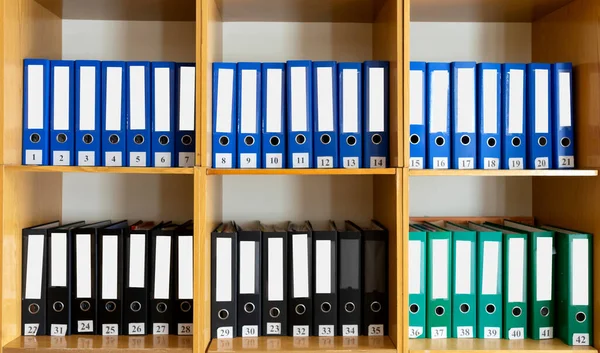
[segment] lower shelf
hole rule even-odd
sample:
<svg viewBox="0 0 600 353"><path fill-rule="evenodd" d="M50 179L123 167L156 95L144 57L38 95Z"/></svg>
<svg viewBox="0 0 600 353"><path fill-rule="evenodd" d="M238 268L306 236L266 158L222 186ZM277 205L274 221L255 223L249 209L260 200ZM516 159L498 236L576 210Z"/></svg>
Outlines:
<svg viewBox="0 0 600 353"><path fill-rule="evenodd" d="M560 339L542 340L533 340L529 339L521 340L491 339L409 339L409 353L440 353L448 351L469 351L469 353L490 353L499 351L526 352L534 351L537 353L554 353L580 351L584 351L587 353L597 352L596 348L588 346L580 346L574 347L566 345Z"/></svg>
<svg viewBox="0 0 600 353"><path fill-rule="evenodd" d="M361 352L396 353L396 348L389 337L380 336L376 337L358 336L360 337L265 337L245 338L223 339L213 339L210 344L207 352L232 352L255 351L274 351L282 353L287 352L318 352L329 351Z"/></svg>
<svg viewBox="0 0 600 353"><path fill-rule="evenodd" d="M66 352L72 353L83 352L89 352L89 350L98 350L106 353L111 352L124 351L128 353L143 352L154 349L161 352L176 353L192 353L193 340L191 336L156 335L138 336L84 336L77 335L64 337L52 336L22 336L10 342L2 348L4 353L16 353L31 352L32 349L37 352L50 351L53 353Z"/></svg>

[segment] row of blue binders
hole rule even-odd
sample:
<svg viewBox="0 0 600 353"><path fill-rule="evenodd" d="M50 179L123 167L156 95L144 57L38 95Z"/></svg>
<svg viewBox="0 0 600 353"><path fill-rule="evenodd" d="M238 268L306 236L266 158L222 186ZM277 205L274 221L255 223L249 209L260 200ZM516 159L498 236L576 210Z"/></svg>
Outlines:
<svg viewBox="0 0 600 353"><path fill-rule="evenodd" d="M574 128L572 86L572 63L541 64L503 64L466 62L440 63L410 62L410 169L570 169L575 167Z"/></svg>
<svg viewBox="0 0 600 353"><path fill-rule="evenodd" d="M22 164L28 165L94 166L131 167L193 167L195 159L195 91L196 69L193 63L101 61L87 60L70 61L37 59L24 59L23 137L23 149Z"/></svg>
<svg viewBox="0 0 600 353"><path fill-rule="evenodd" d="M362 63L337 63L333 61L314 62L310 61L289 61L285 63L213 63L213 131L212 136L213 168L386 168L389 164L389 62L369 61Z"/></svg>

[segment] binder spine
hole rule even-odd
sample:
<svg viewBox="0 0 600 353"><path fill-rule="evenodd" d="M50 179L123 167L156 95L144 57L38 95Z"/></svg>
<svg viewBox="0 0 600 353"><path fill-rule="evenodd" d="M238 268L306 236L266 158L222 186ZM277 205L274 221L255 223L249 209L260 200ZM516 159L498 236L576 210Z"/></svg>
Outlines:
<svg viewBox="0 0 600 353"><path fill-rule="evenodd" d="M148 319L150 310L148 296L149 298L149 253L150 231L126 231L124 234L123 247L124 266L123 291L123 333L129 335L144 335L148 333L149 329L149 324ZM140 274L139 271L139 260L143 261L142 270ZM142 251L140 259L134 260L131 256L139 256ZM138 264L132 264L135 260ZM132 270L137 272L132 273Z"/></svg>
<svg viewBox="0 0 600 353"><path fill-rule="evenodd" d="M46 253L48 266L47 291L47 329L50 335L70 335L72 330L71 317L71 277L69 272L72 267L72 247L70 230L64 230L55 232L49 231L47 238L47 251ZM64 269L66 272L64 275L66 282L62 283L54 283L52 266L53 262L52 255L54 253L59 254L65 251L64 256L66 265ZM62 246L62 239L65 241L63 249L57 249L56 253L52 250L54 246ZM51 239L55 236L61 238L60 241L55 242Z"/></svg>
<svg viewBox="0 0 600 353"><path fill-rule="evenodd" d="M151 144L152 154L152 166L157 167L173 167L175 164L175 113L176 106L175 91L175 63L171 62L153 62L151 65L152 73L151 77L152 82L151 86L152 90L152 140Z"/></svg>
<svg viewBox="0 0 600 353"><path fill-rule="evenodd" d="M102 120L101 113L102 109L101 104L101 65L100 61L90 60L79 60L75 62L76 68L75 76L76 86L75 103L76 125L76 140L75 145L77 154L75 158L77 166L100 166L103 162L101 147L101 124Z"/></svg>
<svg viewBox="0 0 600 353"><path fill-rule="evenodd" d="M452 169L476 169L476 164L477 138L476 119L476 62L453 62L451 66L452 116Z"/></svg>
<svg viewBox="0 0 600 353"><path fill-rule="evenodd" d="M99 260L98 273L98 278L97 323L98 329L102 335L123 335L123 330L122 318L123 316L123 296L122 292L123 274L123 233L122 229L103 229L99 230L98 253ZM114 253L113 253L116 249L116 258Z"/></svg>
<svg viewBox="0 0 600 353"><path fill-rule="evenodd" d="M334 336L338 335L338 292L337 288L338 279L337 258L338 236L337 231L313 231L313 236L314 262L312 272L314 293L313 318L313 330L312 335L317 336Z"/></svg>
<svg viewBox="0 0 600 353"><path fill-rule="evenodd" d="M363 271L364 265L362 259L363 245L361 231L344 231L339 233L339 303L339 318L338 335L347 336L357 336L362 334L363 311L362 307L363 299Z"/></svg>
<svg viewBox="0 0 600 353"><path fill-rule="evenodd" d="M95 229L83 229L76 230L72 240L73 244L74 254L72 274L72 283L73 287L72 296L72 322L74 326L73 331L74 334L95 334L100 331L97 329L96 312L97 269L96 246L96 234ZM89 278L85 273L88 268L90 271ZM79 265L84 265L84 267L78 269ZM81 282L77 279L82 278ZM89 263L89 267L85 264Z"/></svg>
<svg viewBox="0 0 600 353"><path fill-rule="evenodd" d="M451 148L450 131L450 65L447 63L428 63L426 68L427 104L426 114L427 134L427 169L450 169Z"/></svg>
<svg viewBox="0 0 600 353"><path fill-rule="evenodd" d="M501 65L492 63L482 63L477 65L477 85L478 129L477 153L478 157L477 166L478 169L500 169L502 152L501 125L501 106L502 101L501 74Z"/></svg>
<svg viewBox="0 0 600 353"><path fill-rule="evenodd" d="M21 335L26 336L47 335L46 323L47 317L46 299L47 277L46 233L45 230L24 229L22 237L22 257L23 261L22 282Z"/></svg>
<svg viewBox="0 0 600 353"><path fill-rule="evenodd" d="M575 144L574 127L575 123L574 118L573 95L573 67L572 63L557 63L552 65L553 107L552 111L553 113L552 123L553 133L555 138L553 147L554 163L555 167L561 169L571 169L575 168Z"/></svg>
<svg viewBox="0 0 600 353"><path fill-rule="evenodd" d="M151 85L150 62L127 62L126 84L127 90L126 94L127 98L127 141L126 145L128 166L143 167L147 167L151 166L151 133L152 129L151 108Z"/></svg>
<svg viewBox="0 0 600 353"><path fill-rule="evenodd" d="M50 62L50 100L51 104L49 125L50 133L50 143L49 164L68 166L74 165L75 141L75 61L62 61L54 60Z"/></svg>
<svg viewBox="0 0 600 353"><path fill-rule="evenodd" d="M363 322L362 333L370 336L377 336L388 335L388 284L387 280L388 274L388 237L387 230L363 230L363 237L364 241L363 246L362 262L364 265L364 291Z"/></svg>
<svg viewBox="0 0 600 353"><path fill-rule="evenodd" d="M364 64L364 118L365 124L363 125L364 133L363 156L363 168L386 168L390 166L389 155L389 62L381 61L366 61Z"/></svg>
<svg viewBox="0 0 600 353"><path fill-rule="evenodd" d="M426 160L427 145L426 104L426 95L427 89L425 73L426 73L426 62L410 62L410 135L409 139L410 145L410 154L409 167L412 169L424 169Z"/></svg>
<svg viewBox="0 0 600 353"><path fill-rule="evenodd" d="M237 257L238 252L237 237L236 233L225 233L213 232L211 246L211 317L211 334L212 338L232 338L236 337L237 320L237 303L238 273L237 269L238 264Z"/></svg>
<svg viewBox="0 0 600 353"><path fill-rule="evenodd" d="M339 99L339 146L340 159L339 163L341 168L361 168L363 161L363 142L362 133L363 127L362 84L363 76L362 78L363 69L361 63L347 63L338 63Z"/></svg>
<svg viewBox="0 0 600 353"><path fill-rule="evenodd" d="M287 134L286 103L286 63L262 63L262 102L261 107L262 111L262 165L266 168L287 168L286 151Z"/></svg>
<svg viewBox="0 0 600 353"><path fill-rule="evenodd" d="M262 312L261 303L261 290L260 286L261 282L261 231L240 230L238 234L238 247L239 285L237 295L237 337L254 337L262 335L261 324L261 316Z"/></svg>
<svg viewBox="0 0 600 353"><path fill-rule="evenodd" d="M213 157L212 166L215 168L235 168L237 165L237 134L235 129L237 113L237 96L236 92L237 86L236 82L237 78L236 72L237 64L233 63L213 63L213 68L212 123L212 149Z"/></svg>
<svg viewBox="0 0 600 353"><path fill-rule="evenodd" d="M127 166L127 161L126 147L127 139L127 111L126 88L126 62L108 62L106 61L102 63L102 102L103 106L102 113L102 149L104 164L106 166Z"/></svg>
<svg viewBox="0 0 600 353"><path fill-rule="evenodd" d="M551 120L552 114L551 87L551 64L527 64L527 117L528 115L527 124L528 133L527 146L527 153L528 157L527 164L528 169L553 169L553 161L552 152L553 146L552 135L552 125Z"/></svg>
<svg viewBox="0 0 600 353"><path fill-rule="evenodd" d="M260 128L261 118L261 63L255 63L241 62L237 64L237 101L238 107L236 120L237 144L238 155L237 159L238 163L236 167L241 168L262 168L261 149L261 132Z"/></svg>
<svg viewBox="0 0 600 353"><path fill-rule="evenodd" d="M287 252L288 246L288 239L287 232L273 232L262 232L262 310L262 332L264 336L288 336L288 277L289 269Z"/></svg>
<svg viewBox="0 0 600 353"><path fill-rule="evenodd" d="M175 67L176 71L175 76L176 102L176 112L177 124L175 136L175 146L176 162L178 167L193 167L195 164L196 138L195 127L196 107L195 103L196 91L195 81L196 73L196 68L195 63L177 63Z"/></svg>
<svg viewBox="0 0 600 353"><path fill-rule="evenodd" d="M22 161L23 165L48 165L48 153L50 145L49 140L49 117L50 111L49 107L50 75L50 61L41 59L24 59L23 116L23 152Z"/></svg>
<svg viewBox="0 0 600 353"><path fill-rule="evenodd" d="M502 151L502 169L525 169L527 148L526 121L526 87L527 83L526 68L526 64L502 64L502 97L503 101L502 108Z"/></svg>
<svg viewBox="0 0 600 353"><path fill-rule="evenodd" d="M338 120L338 114L337 99L338 95L337 82L337 63L333 61L313 62L312 80L314 85L313 90L313 114L314 118L313 123L314 153L313 164L318 168L338 168L338 136L337 132Z"/></svg>
<svg viewBox="0 0 600 353"><path fill-rule="evenodd" d="M288 61L286 66L287 100L288 140L288 161L290 168L314 168L312 157L313 153L313 140L312 136L313 116L312 108L313 104L312 99L312 61Z"/></svg>
<svg viewBox="0 0 600 353"><path fill-rule="evenodd" d="M310 278L312 271L312 233L310 230L302 231L296 231L288 230L288 237L290 238L289 253L289 257L291 261L289 268L289 279L288 283L289 289L289 306L288 310L289 330L294 337L310 336L313 322L313 287ZM294 276L295 272L298 276Z"/></svg>

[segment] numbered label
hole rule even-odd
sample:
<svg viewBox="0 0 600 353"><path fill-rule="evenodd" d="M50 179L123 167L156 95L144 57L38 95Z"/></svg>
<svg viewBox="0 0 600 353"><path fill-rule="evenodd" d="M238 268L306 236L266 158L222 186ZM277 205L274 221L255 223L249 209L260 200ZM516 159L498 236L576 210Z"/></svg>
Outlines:
<svg viewBox="0 0 600 353"><path fill-rule="evenodd" d="M265 167L268 168L274 168L278 169L283 168L283 157L281 153L266 153Z"/></svg>
<svg viewBox="0 0 600 353"><path fill-rule="evenodd" d="M500 338L500 331L501 331L499 327L484 327L484 338Z"/></svg>
<svg viewBox="0 0 600 353"><path fill-rule="evenodd" d="M508 161L508 169L513 169L520 170L524 169L524 167L523 158L509 158Z"/></svg>
<svg viewBox="0 0 600 353"><path fill-rule="evenodd" d="M214 168L232 168L232 154L230 153L216 153L215 156L214 164Z"/></svg>
<svg viewBox="0 0 600 353"><path fill-rule="evenodd" d="M62 166L70 166L70 151L53 151L53 159L52 163L53 165Z"/></svg>
<svg viewBox="0 0 600 353"><path fill-rule="evenodd" d="M548 169L549 167L549 158L547 157L543 157L541 158L536 158L534 162L535 168L536 169Z"/></svg>
<svg viewBox="0 0 600 353"><path fill-rule="evenodd" d="M172 166L171 161L171 153L169 152L158 152L154 154L154 166L157 167L170 167Z"/></svg>
<svg viewBox="0 0 600 353"><path fill-rule="evenodd" d="M145 335L145 323L129 323L128 326L128 334L131 335Z"/></svg>
<svg viewBox="0 0 600 353"><path fill-rule="evenodd" d="M242 339L242 347L245 349L254 349L258 348L258 338L254 337L247 337Z"/></svg>
<svg viewBox="0 0 600 353"><path fill-rule="evenodd" d="M360 168L359 158L357 157L344 157L343 160L343 167L346 168Z"/></svg>
<svg viewBox="0 0 600 353"><path fill-rule="evenodd" d="M51 324L50 331L50 335L53 336L65 336L67 332L67 325L53 324Z"/></svg>
<svg viewBox="0 0 600 353"><path fill-rule="evenodd" d="M499 167L500 163L499 158L484 158L484 169L496 170L500 168Z"/></svg>
<svg viewBox="0 0 600 353"><path fill-rule="evenodd" d="M423 163L423 158L421 157L411 157L410 160L409 168L412 169L422 169L424 168Z"/></svg>
<svg viewBox="0 0 600 353"><path fill-rule="evenodd" d="M433 160L433 169L448 169L448 158L444 157L434 157Z"/></svg>
<svg viewBox="0 0 600 353"><path fill-rule="evenodd" d="M103 324L102 327L102 335L105 336L113 336L118 335L119 330L118 329L118 324Z"/></svg>
<svg viewBox="0 0 600 353"><path fill-rule="evenodd" d="M147 166L146 161L146 152L130 152L129 161L129 165L133 167L145 167Z"/></svg>
<svg viewBox="0 0 600 353"><path fill-rule="evenodd" d="M318 331L318 335L321 337L327 337L334 336L334 325L319 325Z"/></svg>
<svg viewBox="0 0 600 353"><path fill-rule="evenodd" d="M78 165L81 166L95 166L95 152L91 151L81 151L79 152L78 153Z"/></svg>
<svg viewBox="0 0 600 353"><path fill-rule="evenodd" d="M281 323L269 323L268 321L267 326L267 330L266 334L269 335L280 335L281 333Z"/></svg>
<svg viewBox="0 0 600 353"><path fill-rule="evenodd" d="M573 343L571 343L575 346L586 346L590 344L589 339L589 334L581 334L575 333L577 334L573 334Z"/></svg>
<svg viewBox="0 0 600 353"><path fill-rule="evenodd" d="M458 158L458 169L474 169L475 167L475 162L474 158Z"/></svg>
<svg viewBox="0 0 600 353"><path fill-rule="evenodd" d="M332 156L329 156L325 157L317 157L317 168L334 168L333 158Z"/></svg>
<svg viewBox="0 0 600 353"><path fill-rule="evenodd" d="M37 323L33 324L24 324L24 335L27 336L36 336L39 328L39 324Z"/></svg>
<svg viewBox="0 0 600 353"><path fill-rule="evenodd" d="M242 337L258 337L258 326L256 325L244 325L246 326L242 326Z"/></svg>
<svg viewBox="0 0 600 353"><path fill-rule="evenodd" d="M193 333L193 324L189 323L184 323L186 324L178 324L177 333L177 334L181 336L185 336L192 335Z"/></svg>
<svg viewBox="0 0 600 353"><path fill-rule="evenodd" d="M471 326L457 326L457 338L473 338L474 336L473 327Z"/></svg>
<svg viewBox="0 0 600 353"><path fill-rule="evenodd" d="M78 333L94 332L93 331L94 329L93 324L93 320L79 320L77 325L78 329Z"/></svg>
<svg viewBox="0 0 600 353"><path fill-rule="evenodd" d="M295 168L309 168L309 153L293 153L292 156L292 167Z"/></svg>
<svg viewBox="0 0 600 353"><path fill-rule="evenodd" d="M194 166L195 158L195 154L192 152L179 152L178 157L178 166L181 167L192 167Z"/></svg>
<svg viewBox="0 0 600 353"><path fill-rule="evenodd" d="M294 325L293 328L293 337L308 337L310 329L308 325L301 325L303 326Z"/></svg>
<svg viewBox="0 0 600 353"><path fill-rule="evenodd" d="M347 337L350 336L359 336L359 330L358 325L343 325L342 328L342 335Z"/></svg>
<svg viewBox="0 0 600 353"><path fill-rule="evenodd" d="M410 326L409 329L409 338L418 338L422 336L423 334L423 327Z"/></svg>
<svg viewBox="0 0 600 353"><path fill-rule="evenodd" d="M370 168L385 168L387 164L386 163L386 157L370 157Z"/></svg>
<svg viewBox="0 0 600 353"><path fill-rule="evenodd" d="M112 166L119 167L123 166L122 159L122 153L120 152L106 152L105 155L105 165L108 166Z"/></svg>
<svg viewBox="0 0 600 353"><path fill-rule="evenodd" d="M153 331L152 331L154 335L165 335L169 334L169 324L167 323L153 323Z"/></svg>
<svg viewBox="0 0 600 353"><path fill-rule="evenodd" d="M431 338L434 339L438 339L447 338L447 327L432 327L431 330Z"/></svg>
<svg viewBox="0 0 600 353"><path fill-rule="evenodd" d="M539 329L539 335L540 339L550 339L554 338L553 333L553 327L543 327Z"/></svg>
<svg viewBox="0 0 600 353"><path fill-rule="evenodd" d="M233 338L233 327L220 327L218 328L217 329L217 338Z"/></svg>
<svg viewBox="0 0 600 353"><path fill-rule="evenodd" d="M253 153L240 153L240 158L239 165L240 163L240 168L248 168L252 169L253 168L257 168L257 154Z"/></svg>
<svg viewBox="0 0 600 353"><path fill-rule="evenodd" d="M43 161L42 158L42 150L26 150L26 161L25 161L27 165L41 165Z"/></svg>
<svg viewBox="0 0 600 353"><path fill-rule="evenodd" d="M524 328L512 328L514 329L509 329L508 334L508 339L511 340L517 340L524 339Z"/></svg>
<svg viewBox="0 0 600 353"><path fill-rule="evenodd" d="M354 337L343 337L343 342L342 340L343 346L344 347L357 347L358 345L358 337L356 336L352 336Z"/></svg>
<svg viewBox="0 0 600 353"><path fill-rule="evenodd" d="M383 336L384 332L384 325L369 325L368 328L368 336Z"/></svg>
<svg viewBox="0 0 600 353"><path fill-rule="evenodd" d="M574 163L574 156L561 156L559 159L559 168L574 168L575 164Z"/></svg>

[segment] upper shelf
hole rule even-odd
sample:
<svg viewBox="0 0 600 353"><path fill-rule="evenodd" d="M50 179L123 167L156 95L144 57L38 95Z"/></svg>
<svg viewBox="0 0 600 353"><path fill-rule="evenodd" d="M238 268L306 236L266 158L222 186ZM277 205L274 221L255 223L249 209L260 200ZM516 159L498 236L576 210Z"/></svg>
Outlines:
<svg viewBox="0 0 600 353"><path fill-rule="evenodd" d="M103 173L126 174L194 174L194 168L174 168L132 167L92 167L70 166L37 166L15 165L10 165L5 167L9 170L27 172L54 172L77 173Z"/></svg>
<svg viewBox="0 0 600 353"><path fill-rule="evenodd" d="M509 176L513 177L520 176L545 176L572 177L576 176L579 177L583 176L585 177L598 176L598 170L578 170L574 169L568 170L459 170L451 169L445 170L423 169L409 169L409 176L491 176L495 177L502 176Z"/></svg>
<svg viewBox="0 0 600 353"><path fill-rule="evenodd" d="M574 0L411 0L411 21L434 22L532 22L543 17L573 1Z"/></svg>
<svg viewBox="0 0 600 353"><path fill-rule="evenodd" d="M195 16L196 12L195 8L196 0L34 0L58 16L63 19L113 20L146 21L195 21Z"/></svg>
<svg viewBox="0 0 600 353"><path fill-rule="evenodd" d="M206 170L208 175L392 175L396 174L396 169L392 168L367 168L347 169L343 168L329 169L218 169L210 168Z"/></svg>

